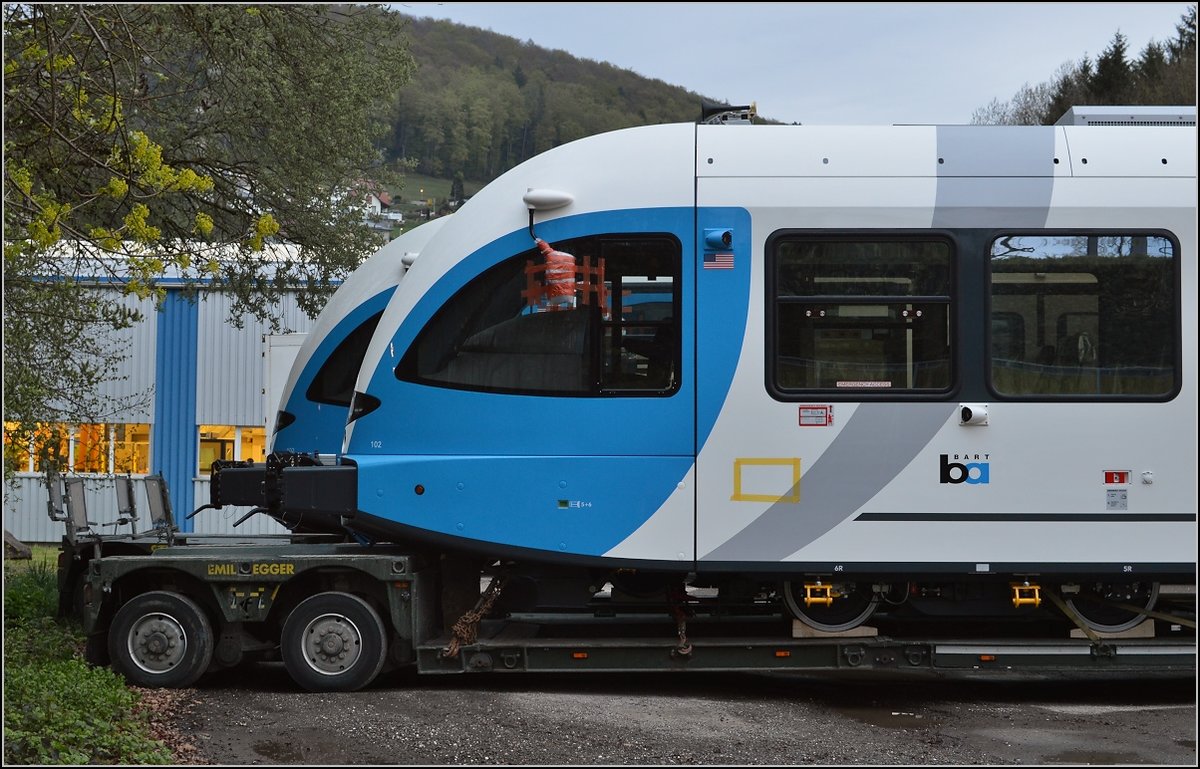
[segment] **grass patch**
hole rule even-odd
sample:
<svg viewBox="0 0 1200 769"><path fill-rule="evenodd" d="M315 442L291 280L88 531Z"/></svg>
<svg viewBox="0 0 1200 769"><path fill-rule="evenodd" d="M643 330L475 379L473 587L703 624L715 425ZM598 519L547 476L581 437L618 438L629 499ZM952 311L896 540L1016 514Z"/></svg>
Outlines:
<svg viewBox="0 0 1200 769"><path fill-rule="evenodd" d="M413 204L428 200L433 200L435 207L439 201L448 199L452 183L452 179L443 179L412 173L408 173L403 176L402 187L392 190L393 198L402 204ZM463 185L465 195L469 197L478 192L482 187L483 183L466 180Z"/></svg>
<svg viewBox="0 0 1200 769"><path fill-rule="evenodd" d="M3 759L5 764L171 764L173 755L165 745L149 736L149 718L138 710L139 696L128 688L121 677L106 668L93 668L82 659L83 631L76 623L56 621L57 579L55 566L57 551L46 548L40 554L35 547L34 560L4 562L4 738Z"/></svg>
<svg viewBox="0 0 1200 769"><path fill-rule="evenodd" d="M36 544L29 545L33 556L29 559L5 559L6 574L10 571L19 572L27 568L44 567L56 570L58 556L61 551L58 545Z"/></svg>

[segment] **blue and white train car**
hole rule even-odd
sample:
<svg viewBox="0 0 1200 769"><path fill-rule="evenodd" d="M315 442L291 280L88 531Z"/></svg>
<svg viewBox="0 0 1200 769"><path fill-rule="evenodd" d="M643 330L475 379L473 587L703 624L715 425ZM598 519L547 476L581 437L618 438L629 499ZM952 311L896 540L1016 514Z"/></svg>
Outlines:
<svg viewBox="0 0 1200 769"><path fill-rule="evenodd" d="M356 376L363 352L393 292L430 237L445 223L446 219L433 219L395 238L367 259L351 274L330 299L300 346L281 395L280 405L271 439L271 452L314 453L335 453L341 443Z"/></svg>
<svg viewBox="0 0 1200 769"><path fill-rule="evenodd" d="M988 593L1015 610L1048 588L1069 601L1093 628L1116 631L1137 623L1168 585L1195 584L1197 488L1196 129L1189 127L1055 125L1048 127L664 125L615 131L558 147L500 176L423 240L419 257L388 297L363 289L328 339L315 336L286 408L302 423L296 394L312 388L308 372L375 312L382 311L361 359L338 466L285 471L285 505L335 515L355 534L443 552L467 551L514 564L655 572L719 586L748 576L775 581L792 613L821 630L846 630L864 621L879 604ZM634 312L645 286L654 287L656 313ZM275 445L309 449L280 432Z"/></svg>

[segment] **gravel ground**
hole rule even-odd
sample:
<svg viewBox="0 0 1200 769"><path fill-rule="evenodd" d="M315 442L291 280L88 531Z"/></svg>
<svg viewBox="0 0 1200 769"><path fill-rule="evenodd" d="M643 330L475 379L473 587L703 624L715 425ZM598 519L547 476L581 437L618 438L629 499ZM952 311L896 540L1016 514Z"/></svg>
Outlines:
<svg viewBox="0 0 1200 769"><path fill-rule="evenodd" d="M1082 681L1037 679L1011 680L855 678L743 674L503 675L429 677L389 674L362 692L321 695L299 691L279 664L263 664L206 678L173 710L179 763L245 764L562 765L603 764L849 765L1134 764L1196 766L1196 679Z"/></svg>

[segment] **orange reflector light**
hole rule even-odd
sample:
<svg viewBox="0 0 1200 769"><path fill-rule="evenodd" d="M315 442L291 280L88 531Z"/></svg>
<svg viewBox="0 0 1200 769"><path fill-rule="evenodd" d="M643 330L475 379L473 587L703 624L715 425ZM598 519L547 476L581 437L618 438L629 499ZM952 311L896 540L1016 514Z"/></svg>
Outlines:
<svg viewBox="0 0 1200 769"><path fill-rule="evenodd" d="M410 587L410 583L406 581L399 581L394 583L394 587L397 589L407 589Z"/></svg>
<svg viewBox="0 0 1200 769"><path fill-rule="evenodd" d="M993 662L997 659L995 655L980 655L979 659L983 662Z"/></svg>
<svg viewBox="0 0 1200 769"><path fill-rule="evenodd" d="M579 660L588 659L588 652L582 652L578 651L571 654L572 658Z"/></svg>
<svg viewBox="0 0 1200 769"><path fill-rule="evenodd" d="M786 658L791 656L791 652L788 650L775 650L774 656L778 658Z"/></svg>

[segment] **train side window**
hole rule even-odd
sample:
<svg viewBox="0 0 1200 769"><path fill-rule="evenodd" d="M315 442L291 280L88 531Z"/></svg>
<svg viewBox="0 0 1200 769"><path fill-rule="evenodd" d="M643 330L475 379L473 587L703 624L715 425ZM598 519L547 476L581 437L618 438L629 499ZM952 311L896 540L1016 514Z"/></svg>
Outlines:
<svg viewBox="0 0 1200 769"><path fill-rule="evenodd" d="M891 237L822 237L784 233L768 245L768 325L769 331L768 382L774 396L785 399L795 394L930 394L948 391L952 385L951 326L952 245L946 240Z"/></svg>
<svg viewBox="0 0 1200 769"><path fill-rule="evenodd" d="M382 313L382 311L371 316L352 331L334 350L318 371L306 392L306 397L309 401L334 405L349 407L357 374Z"/></svg>
<svg viewBox="0 0 1200 769"><path fill-rule="evenodd" d="M653 235L624 236L606 235L555 242L549 254L534 248L501 262L473 279L438 310L404 355L394 373L400 380L450 388L518 394L548 394L580 397L614 395L668 395L678 390L681 364L680 245L674 237Z"/></svg>
<svg viewBox="0 0 1200 769"><path fill-rule="evenodd" d="M991 385L998 394L1018 397L1103 399L1107 398L1167 398L1178 388L1177 351L1177 270L1175 245L1166 237L1144 234L1008 234L993 241L990 250L991 335L990 344Z"/></svg>

